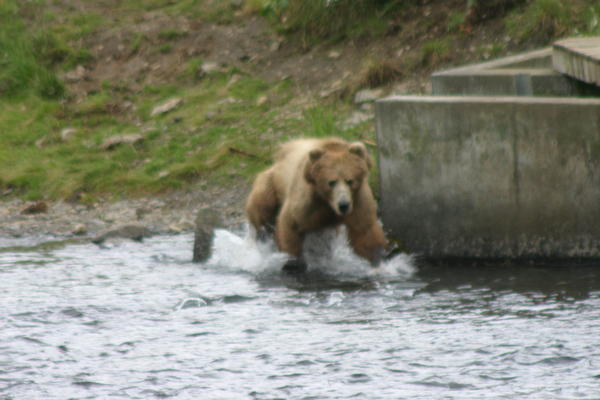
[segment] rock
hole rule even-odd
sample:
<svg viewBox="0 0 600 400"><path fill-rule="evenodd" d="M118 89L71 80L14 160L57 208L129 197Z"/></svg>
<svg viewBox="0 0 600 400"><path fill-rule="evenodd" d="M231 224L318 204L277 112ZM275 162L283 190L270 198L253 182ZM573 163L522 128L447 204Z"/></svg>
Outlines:
<svg viewBox="0 0 600 400"><path fill-rule="evenodd" d="M42 149L40 148L44 148L48 141L48 137L46 136L43 137L35 141L35 145L36 147Z"/></svg>
<svg viewBox="0 0 600 400"><path fill-rule="evenodd" d="M360 111L356 111L347 119L342 123L342 128L347 129L351 128L364 122L371 120L373 117L373 115Z"/></svg>
<svg viewBox="0 0 600 400"><path fill-rule="evenodd" d="M221 67L218 62L213 62L207 61L202 64L199 69L199 75L203 76L205 75L209 75L221 71Z"/></svg>
<svg viewBox="0 0 600 400"><path fill-rule="evenodd" d="M172 98L170 99L164 103L153 108L152 113L151 111L151 116L154 116L164 114L173 110L182 104L183 100L180 98Z"/></svg>
<svg viewBox="0 0 600 400"><path fill-rule="evenodd" d="M341 54L339 51L330 51L327 55L329 58L336 59L340 58Z"/></svg>
<svg viewBox="0 0 600 400"><path fill-rule="evenodd" d="M275 52L279 50L282 42L279 40L275 40L270 46L270 50L271 52Z"/></svg>
<svg viewBox="0 0 600 400"><path fill-rule="evenodd" d="M374 104L372 103L362 103L364 104L360 105L360 110L374 115Z"/></svg>
<svg viewBox="0 0 600 400"><path fill-rule="evenodd" d="M214 230L217 228L222 228L224 223L220 212L209 207L207 207L198 211L195 223L195 232L192 262L205 262L210 258L212 245L214 237Z"/></svg>
<svg viewBox="0 0 600 400"><path fill-rule="evenodd" d="M144 137L139 134L131 134L127 135L119 135L110 137L104 140L104 141L100 146L102 150L111 150L120 145L125 144L129 144L134 145L139 143L143 141Z"/></svg>
<svg viewBox="0 0 600 400"><path fill-rule="evenodd" d="M46 202L42 201L37 201L26 206L21 212L21 214L26 215L45 213L48 211L48 206Z"/></svg>
<svg viewBox="0 0 600 400"><path fill-rule="evenodd" d="M355 94L354 103L359 104L368 102L372 102L383 96L383 89L364 89L359 91Z"/></svg>
<svg viewBox="0 0 600 400"><path fill-rule="evenodd" d="M319 97L326 98L332 96L341 96L348 88L347 83L347 79L352 74L348 71L346 71L342 74L341 78L335 81L327 88L319 92Z"/></svg>
<svg viewBox="0 0 600 400"><path fill-rule="evenodd" d="M226 87L229 88L233 85L241 80L242 76L239 74L236 74L232 75L228 82L227 81Z"/></svg>
<svg viewBox="0 0 600 400"><path fill-rule="evenodd" d="M190 231L194 228L194 226L190 221L185 219L181 219L180 221L173 223L169 225L168 230L172 233L177 233L177 234L185 232Z"/></svg>
<svg viewBox="0 0 600 400"><path fill-rule="evenodd" d="M108 231L98 236L91 241L96 244L100 244L107 240L107 239L118 238L130 239L136 241L142 241L144 238L152 236L152 232L147 228L143 226L137 225L127 225Z"/></svg>
<svg viewBox="0 0 600 400"><path fill-rule="evenodd" d="M63 77L66 82L69 83L74 83L80 81L84 79L86 74L86 68L81 65L79 65L75 68L65 73Z"/></svg>
<svg viewBox="0 0 600 400"><path fill-rule="evenodd" d="M336 95L338 95L343 92L344 88L343 85L343 81L339 80L334 82L333 83L330 87L319 92L319 96L322 98L327 98Z"/></svg>
<svg viewBox="0 0 600 400"><path fill-rule="evenodd" d="M73 235L77 235L79 236L84 235L87 233L87 229L85 225L83 224L78 224L73 228L71 232Z"/></svg>
<svg viewBox="0 0 600 400"><path fill-rule="evenodd" d="M183 232L183 228L178 224L177 223L173 223L168 226L168 230L171 234L172 233L178 234Z"/></svg>
<svg viewBox="0 0 600 400"><path fill-rule="evenodd" d="M66 128L62 130L61 129L60 137L63 142L65 142L69 140L71 136L78 132L77 131L75 128Z"/></svg>
<svg viewBox="0 0 600 400"><path fill-rule="evenodd" d="M257 106L261 106L268 102L268 97L264 95L262 96L261 96L257 99L256 104Z"/></svg>
<svg viewBox="0 0 600 400"><path fill-rule="evenodd" d="M139 220L143 219L144 217L152 212L150 209L144 207L140 207L135 210L135 212L136 218Z"/></svg>

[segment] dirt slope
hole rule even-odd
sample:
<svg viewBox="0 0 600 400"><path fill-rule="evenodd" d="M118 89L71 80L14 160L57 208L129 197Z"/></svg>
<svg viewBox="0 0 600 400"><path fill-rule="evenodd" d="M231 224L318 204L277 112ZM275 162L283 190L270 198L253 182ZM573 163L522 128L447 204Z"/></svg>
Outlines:
<svg viewBox="0 0 600 400"><path fill-rule="evenodd" d="M123 9L117 0L93 1L71 0L53 4L58 15L77 12L114 16L98 33L85 38L82 46L91 52L92 60L84 65L85 71L69 81L69 90L81 97L98 90L104 81L123 87L124 91L139 91L144 85L169 82L184 72L186 61L197 58L223 66L232 66L271 82L287 78L291 79L302 92L314 95L337 93L347 94L365 86L394 85L406 92L423 92L428 74L434 69L491 57L492 53L505 52L521 47L506 37L502 19L505 10L493 10L492 15L474 16L453 27L449 27L449 15L465 15L465 0L423 1L388 21L384 35L373 38L362 38L334 43L324 42L308 48L297 39L277 34L265 18L251 13L235 12L232 20L225 24L185 15L173 15L159 10ZM429 42L431 49L423 48ZM449 29L459 32L450 34Z"/></svg>

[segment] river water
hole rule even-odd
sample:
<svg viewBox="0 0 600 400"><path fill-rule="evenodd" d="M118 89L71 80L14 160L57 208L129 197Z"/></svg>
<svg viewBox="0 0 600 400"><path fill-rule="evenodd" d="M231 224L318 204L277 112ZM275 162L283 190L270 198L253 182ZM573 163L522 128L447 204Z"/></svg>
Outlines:
<svg viewBox="0 0 600 400"><path fill-rule="evenodd" d="M191 264L192 235L154 237L141 242L110 243L103 248L88 243L17 247L0 239L0 355L0 399L370 399L600 399L600 269L593 266L556 266L551 269L531 266L425 266L407 256L398 256L376 271L354 258L341 239L336 239L330 256L312 255L309 273L297 276L281 274L280 268L285 258L267 246L257 247L241 235L219 230L213 258L206 264Z"/></svg>

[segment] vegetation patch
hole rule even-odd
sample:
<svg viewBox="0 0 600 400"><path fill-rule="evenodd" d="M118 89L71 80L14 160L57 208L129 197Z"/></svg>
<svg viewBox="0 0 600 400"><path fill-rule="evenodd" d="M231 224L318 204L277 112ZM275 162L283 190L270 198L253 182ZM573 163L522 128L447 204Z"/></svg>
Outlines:
<svg viewBox="0 0 600 400"><path fill-rule="evenodd" d="M553 39L569 35L579 35L584 34L591 35L600 33L599 19L600 15L600 5L594 0L574 0L567 2L559 0L534 0L527 3L523 9L518 9L511 13L506 20L506 24L509 34L521 43L530 42L547 42Z"/></svg>
<svg viewBox="0 0 600 400"><path fill-rule="evenodd" d="M264 14L269 16L275 21L278 28L283 32L299 34L303 43L307 45L312 45L325 39L335 42L348 38L352 39L367 36L379 36L387 31L387 16L393 12L417 2L413 0L396 1L390 0L297 0L263 0L261 9Z"/></svg>
<svg viewBox="0 0 600 400"><path fill-rule="evenodd" d="M234 1L206 0L133 0L125 2L87 2L80 0L4 0L0 2L0 195L15 195L30 199L76 199L89 203L100 197L122 197L159 193L186 187L200 180L223 186L249 179L268 164L275 147L283 141L302 136L336 136L373 143L374 132L369 105L362 109L352 101L354 92L363 88L388 88L402 80L450 63L501 55L510 49L513 39L522 47L545 45L549 39L564 35L599 34L600 7L595 1L517 0L470 1L445 11L415 0L256 0ZM319 50L324 54L311 70L316 74L346 62L354 68L333 72L328 83L310 93L283 69L269 76L259 70L287 62L283 57L319 57ZM263 14L278 33L267 38L249 35L242 46L227 48L227 33L237 32L241 26L254 25ZM477 21L488 21L496 10L503 11L497 22L501 40L490 44L476 41ZM377 45L386 39L395 47L347 56L344 41ZM243 48L264 40L274 40L257 55ZM174 107L160 111L156 108L172 100ZM118 18L107 18L107 5ZM89 78L90 71L96 72L95 81ZM357 116L354 123L346 123L351 116Z"/></svg>
<svg viewBox="0 0 600 400"><path fill-rule="evenodd" d="M34 32L25 25L20 15L21 9L16 0L7 0L0 3L0 95L7 96L21 95L32 92L45 98L58 98L64 93L64 86L56 76L50 64L42 57L52 53L43 38L43 32Z"/></svg>

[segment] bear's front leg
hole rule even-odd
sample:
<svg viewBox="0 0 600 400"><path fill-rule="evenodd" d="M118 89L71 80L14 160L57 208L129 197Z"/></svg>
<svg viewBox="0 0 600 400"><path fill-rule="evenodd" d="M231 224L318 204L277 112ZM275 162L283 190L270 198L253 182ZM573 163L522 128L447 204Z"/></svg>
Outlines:
<svg viewBox="0 0 600 400"><path fill-rule="evenodd" d="M302 254L304 235L299 232L294 225L295 224L281 217L276 226L276 238L277 244L280 250L292 256L283 267L284 271L292 273L300 273L306 270L307 266L302 257Z"/></svg>
<svg viewBox="0 0 600 400"><path fill-rule="evenodd" d="M378 222L374 222L369 226L353 226L348 223L348 234L350 243L357 255L358 255L366 259L375 267L379 265L385 253L385 249L387 245L387 241L382 228Z"/></svg>
<svg viewBox="0 0 600 400"><path fill-rule="evenodd" d="M274 229L279 208L278 200L276 195L272 175L272 168L258 175L254 183L246 203L246 214L249 221L253 227L258 240L263 241L272 236Z"/></svg>

